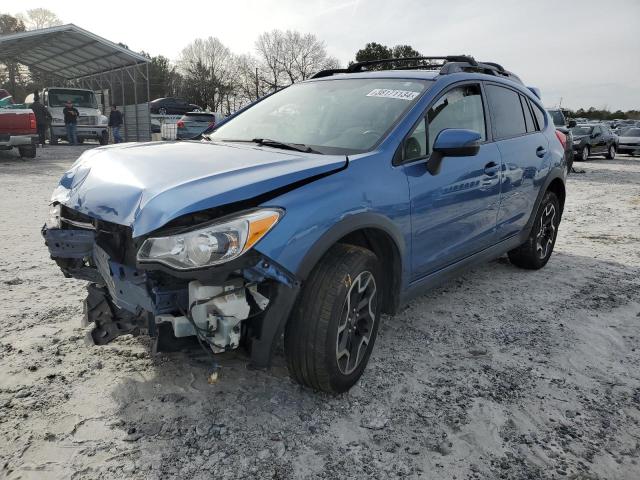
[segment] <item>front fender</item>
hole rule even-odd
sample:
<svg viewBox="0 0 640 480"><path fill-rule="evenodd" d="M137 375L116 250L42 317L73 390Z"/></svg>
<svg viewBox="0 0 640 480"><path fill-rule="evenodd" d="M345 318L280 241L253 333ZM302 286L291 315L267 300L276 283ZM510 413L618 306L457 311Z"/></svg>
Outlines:
<svg viewBox="0 0 640 480"><path fill-rule="evenodd" d="M321 236L316 241L308 251L301 261L296 272L297 275L300 279L305 280L318 262L334 244L347 235L358 230L365 229L374 229L381 230L392 238L399 252L401 261L406 256L406 247L404 237L397 227L388 217L376 212L365 212L361 213L355 213L347 216L334 225Z"/></svg>

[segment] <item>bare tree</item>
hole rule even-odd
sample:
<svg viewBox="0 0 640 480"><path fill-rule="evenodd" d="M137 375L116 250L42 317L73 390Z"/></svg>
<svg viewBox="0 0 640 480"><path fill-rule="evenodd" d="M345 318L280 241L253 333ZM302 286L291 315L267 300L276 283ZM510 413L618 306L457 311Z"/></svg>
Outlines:
<svg viewBox="0 0 640 480"><path fill-rule="evenodd" d="M197 39L183 49L178 64L179 68L184 78L184 83L193 100L203 104L215 111L220 110L224 97L231 89L233 68L232 61L233 57L229 49L216 38L209 37L205 39Z"/></svg>
<svg viewBox="0 0 640 480"><path fill-rule="evenodd" d="M277 30L261 34L256 42L256 47L264 76L264 80L272 90L277 90L279 87L309 78L318 71L327 68L338 68L339 62L334 58L328 56L324 42L319 40L314 34L303 34L297 31L288 30L284 32Z"/></svg>
<svg viewBox="0 0 640 480"><path fill-rule="evenodd" d="M60 25L63 23L59 17L53 12L44 8L35 8L26 11L26 14L20 14L16 15L24 24L27 30L35 30Z"/></svg>
<svg viewBox="0 0 640 480"><path fill-rule="evenodd" d="M264 75L262 80L268 85L271 90L276 90L286 82L283 79L283 71L282 66L284 54L284 37L281 31L277 30L269 32L265 32L260 35L256 42L256 50L258 53L262 70Z"/></svg>

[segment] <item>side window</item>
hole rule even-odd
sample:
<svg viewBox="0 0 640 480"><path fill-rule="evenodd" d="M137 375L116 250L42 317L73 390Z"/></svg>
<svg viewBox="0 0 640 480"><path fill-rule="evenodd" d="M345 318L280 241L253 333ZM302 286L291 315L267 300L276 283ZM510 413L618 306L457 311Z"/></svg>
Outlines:
<svg viewBox="0 0 640 480"><path fill-rule="evenodd" d="M537 124L537 130L541 131L544 130L545 126L545 117L546 117L545 113L532 102L529 102L536 118Z"/></svg>
<svg viewBox="0 0 640 480"><path fill-rule="evenodd" d="M532 132L536 131L536 127L533 118L528 101L524 96L520 95L520 100L524 115L525 120L526 132Z"/></svg>
<svg viewBox="0 0 640 480"><path fill-rule="evenodd" d="M413 131L406 139L404 143L404 160L409 161L424 157L427 155L427 141L425 123L426 123L424 118L416 126Z"/></svg>
<svg viewBox="0 0 640 480"><path fill-rule="evenodd" d="M522 106L520 102L520 95L516 92L510 89L494 85L487 85L486 89L494 127L495 134L497 139L507 138L515 136L521 135L527 132Z"/></svg>
<svg viewBox="0 0 640 480"><path fill-rule="evenodd" d="M438 135L442 130L451 128L472 130L479 133L483 141L486 140L486 126L480 85L473 84L454 88L445 93L427 112L428 132L428 154L432 151L433 144Z"/></svg>

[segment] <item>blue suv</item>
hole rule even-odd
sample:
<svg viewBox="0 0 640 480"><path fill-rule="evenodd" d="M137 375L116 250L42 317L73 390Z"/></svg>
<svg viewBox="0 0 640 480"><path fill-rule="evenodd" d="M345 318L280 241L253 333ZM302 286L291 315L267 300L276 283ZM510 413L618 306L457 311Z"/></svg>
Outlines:
<svg viewBox="0 0 640 480"><path fill-rule="evenodd" d="M49 218L42 232L51 255L66 276L89 281L84 321L94 327L87 335L96 344L105 344L120 335L145 333L154 337L155 352L180 348L187 339L196 339L209 351L218 353L241 347L249 352L251 366L266 369L281 338L291 378L318 391L344 392L362 375L374 345L382 313L394 314L407 301L469 266L507 254L514 265L529 269L543 268L552 253L564 205L566 169L564 151L553 124L535 92L498 64L479 62L465 55L356 63L345 69L324 71L258 101L217 125L199 141L104 146L85 152L63 176L53 195Z"/></svg>

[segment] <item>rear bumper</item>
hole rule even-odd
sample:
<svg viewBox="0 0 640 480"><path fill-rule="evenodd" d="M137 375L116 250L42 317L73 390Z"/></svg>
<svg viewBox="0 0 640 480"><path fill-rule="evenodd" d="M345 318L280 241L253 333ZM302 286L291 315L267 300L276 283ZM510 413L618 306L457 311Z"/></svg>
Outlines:
<svg viewBox="0 0 640 480"><path fill-rule="evenodd" d="M38 135L11 135L8 139L0 140L0 148L9 149L15 147L26 146L34 144L37 144L38 139Z"/></svg>

